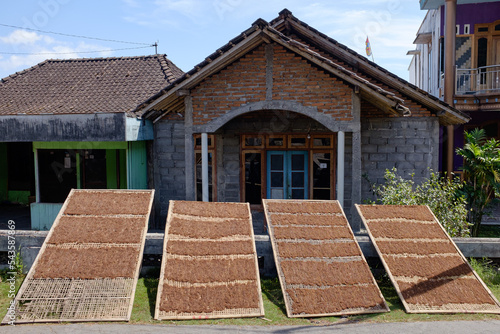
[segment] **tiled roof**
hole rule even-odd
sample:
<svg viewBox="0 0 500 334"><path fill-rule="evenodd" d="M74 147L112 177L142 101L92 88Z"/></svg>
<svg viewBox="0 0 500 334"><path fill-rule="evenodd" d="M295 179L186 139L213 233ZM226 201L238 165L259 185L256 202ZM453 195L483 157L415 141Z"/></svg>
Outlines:
<svg viewBox="0 0 500 334"><path fill-rule="evenodd" d="M289 10L285 9L280 12L278 17L269 22L262 19L256 20L250 28L246 30L210 55L192 69L139 106L135 111L139 114L144 114L144 117L158 120L164 114L168 112L166 103L161 101L178 88L186 86L186 82L195 77L206 68L217 62L219 58L223 58L242 44L251 36L260 31L269 33L279 36L281 40L306 52L337 71L358 82L388 99L393 101L396 111L402 115L408 115L410 110L403 105L408 100L413 100L423 105L440 117L440 121L444 125L465 123L470 117L438 99L355 52L344 45L313 28L293 16ZM327 51L323 54L314 51L306 45L295 40L295 30L297 26L312 33L312 44L318 43L320 50ZM337 52L334 57L333 53L336 48ZM233 59L231 56L226 59Z"/></svg>
<svg viewBox="0 0 500 334"><path fill-rule="evenodd" d="M415 85L401 78L384 68L373 62L332 38L321 32L295 17L289 10L285 9L280 12L278 17L268 23L272 26L278 25L284 20L288 20L296 23L319 37L328 41L337 48L346 52L349 56L342 59L352 64L353 71L358 72L363 72L361 69L363 63L372 68L374 72L370 75L373 83L383 83L394 87L394 82L398 82L400 86L406 87L405 92L407 94L418 95L424 97L435 104L441 106L442 108L451 110L461 118L468 119L469 117L466 113L462 112L427 92L419 88ZM394 89L398 88L392 87Z"/></svg>
<svg viewBox="0 0 500 334"><path fill-rule="evenodd" d="M139 105L153 95L183 75L182 71L163 55L152 55L150 56L70 59L66 60L47 60L28 69L5 78L0 81L0 115L12 115L27 114L31 115L54 114L75 114L132 112Z"/></svg>

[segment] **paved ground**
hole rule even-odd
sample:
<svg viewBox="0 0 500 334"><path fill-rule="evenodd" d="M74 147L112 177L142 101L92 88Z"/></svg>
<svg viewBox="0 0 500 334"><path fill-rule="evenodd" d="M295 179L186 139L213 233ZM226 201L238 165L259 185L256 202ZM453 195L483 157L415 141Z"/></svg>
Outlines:
<svg viewBox="0 0 500 334"><path fill-rule="evenodd" d="M118 324L80 324L58 325L28 325L2 326L0 332L7 334L22 334L41 333L62 334L70 333L74 334L89 333L115 333L119 334L134 333L160 333L193 334L236 333L243 334L249 334L253 333L264 334L274 333L279 334L307 334L311 333L320 334L327 333L392 334L424 334L437 333L464 334L479 333L484 334L493 333L500 334L500 320L492 321L419 322L411 323L344 324L324 326L207 326L140 325Z"/></svg>

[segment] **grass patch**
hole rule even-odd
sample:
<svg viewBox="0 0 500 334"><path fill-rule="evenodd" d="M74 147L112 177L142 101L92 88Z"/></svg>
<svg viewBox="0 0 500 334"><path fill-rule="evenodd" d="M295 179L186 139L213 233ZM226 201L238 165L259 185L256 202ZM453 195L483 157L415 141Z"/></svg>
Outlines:
<svg viewBox="0 0 500 334"><path fill-rule="evenodd" d="M384 313L348 316L342 317L300 318L288 318L286 314L285 305L278 278L261 280L262 293L265 311L265 318L247 318L199 320L157 321L153 319L159 278L156 271L138 280L131 319L129 323L138 324L209 325L230 325L243 326L280 325L296 326L305 325L330 325L336 323L365 323L398 322L437 321L482 320L500 320L500 315L484 314L405 314L403 306L395 290L386 274L377 278L377 282L392 312ZM500 299L500 272L488 259L480 260L470 259L472 266L485 282L497 299ZM0 282L0 317L3 319L11 299L8 298L9 286L8 282ZM17 280L18 289L22 279Z"/></svg>

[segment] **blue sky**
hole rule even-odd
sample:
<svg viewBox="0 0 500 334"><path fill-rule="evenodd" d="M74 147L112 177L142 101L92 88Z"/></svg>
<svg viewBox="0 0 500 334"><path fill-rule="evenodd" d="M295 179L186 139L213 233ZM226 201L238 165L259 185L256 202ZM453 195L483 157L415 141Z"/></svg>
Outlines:
<svg viewBox="0 0 500 334"><path fill-rule="evenodd" d="M293 0L101 0L24 0L3 2L0 14L0 24L35 29L39 31L28 31L10 27L0 26L0 79L50 58L113 57L154 54L154 49L146 45L158 42L158 53L163 53L184 71L188 71L218 48L249 27L258 17L269 21L275 18L282 9L287 8L298 18L365 56L364 41L369 35L375 62L407 80L410 57L405 53L415 47L412 43L426 12L420 10L418 0L319 0L315 1ZM51 34L40 31L45 31L147 44L128 44ZM119 49L143 47L139 49L119 50Z"/></svg>

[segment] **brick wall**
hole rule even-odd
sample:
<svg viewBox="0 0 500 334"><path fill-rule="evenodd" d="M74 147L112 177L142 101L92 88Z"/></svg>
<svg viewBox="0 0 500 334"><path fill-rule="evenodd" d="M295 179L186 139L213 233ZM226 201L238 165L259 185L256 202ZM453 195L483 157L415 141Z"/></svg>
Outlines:
<svg viewBox="0 0 500 334"><path fill-rule="evenodd" d="M205 124L217 117L229 111L233 108L249 103L265 100L266 92L266 63L264 46L261 45L251 52L219 72L207 78L191 91L193 99L193 125Z"/></svg>
<svg viewBox="0 0 500 334"><path fill-rule="evenodd" d="M295 101L309 107L317 107L319 112L329 115L336 121L352 121L351 109L352 105L352 89L340 80L331 76L299 56L278 45L274 45L272 64L272 83L266 83L266 61L265 46L261 45L219 72L207 78L191 91L193 99L193 125L200 125L205 124L237 107L250 103L266 100L266 90L272 85L272 99Z"/></svg>
<svg viewBox="0 0 500 334"><path fill-rule="evenodd" d="M334 120L341 121L353 121L351 113L352 103L352 89L340 80L331 76L313 65L303 58L279 45L275 45L274 49L273 68L273 99L278 100L294 100L306 106L317 107L319 112L330 115Z"/></svg>

